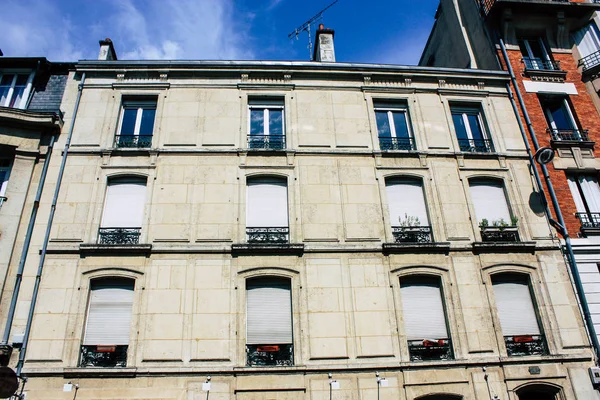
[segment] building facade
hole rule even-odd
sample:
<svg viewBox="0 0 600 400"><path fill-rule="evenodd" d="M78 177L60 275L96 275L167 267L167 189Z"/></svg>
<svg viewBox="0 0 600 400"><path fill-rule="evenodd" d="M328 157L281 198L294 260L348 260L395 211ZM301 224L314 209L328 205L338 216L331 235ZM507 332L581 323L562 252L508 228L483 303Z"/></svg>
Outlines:
<svg viewBox="0 0 600 400"><path fill-rule="evenodd" d="M491 399L597 399L587 371L594 359L557 238L548 224L507 92L508 74L497 71L311 62L117 61L111 43L104 41L103 60L78 62L69 76L61 107L68 114L48 172L48 184L61 183L48 243L44 243L45 217L35 227L11 332L18 335L30 328L29 340L12 352L11 367L21 358L27 399L66 399L76 395L78 399L269 399ZM39 258L44 269L31 325L26 322ZM13 282L19 266L12 258L7 281ZM44 190L41 205L52 204L52 190ZM2 295L3 320L11 292Z"/></svg>

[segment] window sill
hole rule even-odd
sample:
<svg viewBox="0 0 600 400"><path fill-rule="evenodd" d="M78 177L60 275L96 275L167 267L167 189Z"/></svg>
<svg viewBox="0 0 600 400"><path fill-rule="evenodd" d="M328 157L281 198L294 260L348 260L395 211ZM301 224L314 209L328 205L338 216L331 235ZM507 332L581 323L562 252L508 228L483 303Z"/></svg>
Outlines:
<svg viewBox="0 0 600 400"><path fill-rule="evenodd" d="M131 378L136 377L137 372L137 368L133 367L115 368L87 367L78 367L76 368L64 368L63 373L65 379L82 377L97 378L107 377L114 378Z"/></svg>
<svg viewBox="0 0 600 400"><path fill-rule="evenodd" d="M96 244L80 244L79 249L81 256L92 255L140 255L149 256L152 250L152 244L134 244L118 245Z"/></svg>
<svg viewBox="0 0 600 400"><path fill-rule="evenodd" d="M488 253L508 253L512 252L519 253L534 253L536 248L536 242L532 241L526 242L473 242L473 251L475 254Z"/></svg>
<svg viewBox="0 0 600 400"><path fill-rule="evenodd" d="M536 69L530 68L526 68L524 72L525 76L530 78L533 80L541 81L560 82L564 82L568 71L562 70Z"/></svg>
<svg viewBox="0 0 600 400"><path fill-rule="evenodd" d="M301 256L304 252L304 244L286 243L244 243L242 244L232 244L231 251L233 256L246 255L254 255L258 254L265 255L294 255Z"/></svg>
<svg viewBox="0 0 600 400"><path fill-rule="evenodd" d="M415 253L417 254L422 253L441 253L448 254L450 249L450 242L431 242L427 243L411 242L396 242L392 243L382 243L382 250L384 254L390 254Z"/></svg>

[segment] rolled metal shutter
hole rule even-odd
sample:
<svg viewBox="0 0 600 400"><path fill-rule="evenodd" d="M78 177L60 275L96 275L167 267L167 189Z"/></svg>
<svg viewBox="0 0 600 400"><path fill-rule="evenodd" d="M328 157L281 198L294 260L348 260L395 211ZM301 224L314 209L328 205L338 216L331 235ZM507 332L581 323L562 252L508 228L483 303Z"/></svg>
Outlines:
<svg viewBox="0 0 600 400"><path fill-rule="evenodd" d="M517 275L503 275L493 278L493 288L500 321L503 335L505 336L522 335L539 335L540 331L531 295L528 279Z"/></svg>
<svg viewBox="0 0 600 400"><path fill-rule="evenodd" d="M448 339L448 334L444 309L440 287L440 282L438 278L428 277L408 277L401 279L400 283L401 289L401 297L404 325L404 329L408 340L436 339Z"/></svg>
<svg viewBox="0 0 600 400"><path fill-rule="evenodd" d="M258 279L251 279L246 282L247 302L247 344L292 344L292 323L291 290L289 279L271 278L260 278Z"/></svg>
<svg viewBox="0 0 600 400"><path fill-rule="evenodd" d="M287 183L285 179L269 178L254 178L247 181L247 196L246 227L288 227Z"/></svg>
<svg viewBox="0 0 600 400"><path fill-rule="evenodd" d="M503 185L500 181L485 180L470 181L470 190L472 200L475 210L477 221L480 222L486 218L490 224L494 221L498 221L501 219L510 224L511 220L511 216L508 207Z"/></svg>
<svg viewBox="0 0 600 400"><path fill-rule="evenodd" d="M135 179L120 179L109 182L108 186L101 227L130 227L135 228L142 227L145 201L146 187L146 181Z"/></svg>
<svg viewBox="0 0 600 400"><path fill-rule="evenodd" d="M418 217L420 226L427 226L429 225L422 184L421 180L413 179L391 179L386 181L386 189L390 218L392 226L398 226L400 222L408 217Z"/></svg>

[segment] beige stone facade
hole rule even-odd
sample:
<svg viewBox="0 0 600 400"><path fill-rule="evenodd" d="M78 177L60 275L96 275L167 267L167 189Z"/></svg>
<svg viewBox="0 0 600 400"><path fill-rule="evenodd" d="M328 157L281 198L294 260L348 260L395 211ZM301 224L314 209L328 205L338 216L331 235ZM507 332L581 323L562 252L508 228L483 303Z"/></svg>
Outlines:
<svg viewBox="0 0 600 400"><path fill-rule="evenodd" d="M519 399L520 389L541 386L562 399L597 399L586 370L593 365L592 354L563 257L537 199L525 149L506 91L506 73L371 65L272 62L80 62L68 82L62 108L66 110L65 127L72 119L78 84L86 74L51 234L23 372L29 379L25 387L28 399L70 399L74 394L61 391L68 380L79 385L77 399L234 399L243 400L356 399L414 399L433 394L458 395L448 398L489 399L494 392L501 399ZM293 357L292 366L246 366L247 280L259 276L285 277L291 284ZM124 277L135 281L125 368L79 367L92 281L104 277ZM412 275L439 277L452 356L449 360L411 361L403 316L400 281ZM492 276L510 271L528 277L547 355L508 356L492 285ZM272 175L286 181L290 245L256 246L246 244L247 178ZM108 182L118 176L145 178L146 194L138 245L98 245ZM393 177L411 177L421 179L433 239L431 243L395 243L385 181ZM483 241L468 182L481 177L502 181L511 214L518 218L518 242L501 244ZM265 97L282 99L286 145L284 150L248 149L249 101ZM122 149L116 141L126 100L152 97L157 102L151 146ZM417 149L381 151L374 104L396 101L405 105ZM458 104L477 106L494 151L484 152L460 151L450 108ZM45 227L41 221L34 234L13 331L23 333ZM57 149L47 178L50 186L56 182L61 155ZM41 202L46 211L52 197L49 189ZM341 387L330 392L329 372ZM207 376L211 376L211 392L201 390ZM378 388L375 371L389 383ZM3 317L10 292L2 296ZM13 261L8 278L13 280L16 265ZM65 133L56 148L64 146Z"/></svg>

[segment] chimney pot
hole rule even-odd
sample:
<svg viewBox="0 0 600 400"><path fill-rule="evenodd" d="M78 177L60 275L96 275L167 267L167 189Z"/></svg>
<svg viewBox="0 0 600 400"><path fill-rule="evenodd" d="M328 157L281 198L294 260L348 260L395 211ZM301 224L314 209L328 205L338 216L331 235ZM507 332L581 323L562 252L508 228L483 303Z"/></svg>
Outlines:
<svg viewBox="0 0 600 400"><path fill-rule="evenodd" d="M334 31L331 29L325 29L324 24L320 24L318 29L316 33L314 53L313 56L313 60L320 62L335 62L334 37Z"/></svg>
<svg viewBox="0 0 600 400"><path fill-rule="evenodd" d="M320 23L318 29L320 30L324 30L325 28L324 29L324 24L321 23L321 25Z"/></svg>
<svg viewBox="0 0 600 400"><path fill-rule="evenodd" d="M112 40L109 37L99 41L100 47L100 51L98 56L98 60L113 61L117 60L117 57Z"/></svg>

